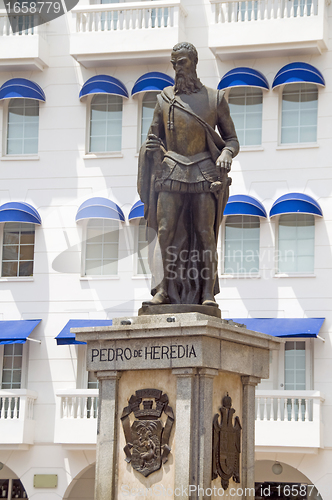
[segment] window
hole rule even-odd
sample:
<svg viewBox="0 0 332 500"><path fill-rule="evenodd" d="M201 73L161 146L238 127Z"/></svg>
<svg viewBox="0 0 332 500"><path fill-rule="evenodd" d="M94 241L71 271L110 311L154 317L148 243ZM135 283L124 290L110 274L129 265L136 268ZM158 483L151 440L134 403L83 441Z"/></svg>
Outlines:
<svg viewBox="0 0 332 500"><path fill-rule="evenodd" d="M122 127L122 97L114 95L102 94L97 94L92 98L90 108L90 129L89 152L100 152L98 153L108 152L121 151Z"/></svg>
<svg viewBox="0 0 332 500"><path fill-rule="evenodd" d="M39 101L31 99L26 99L16 98L9 101L8 110L7 139L7 144L6 151L7 155L21 155L36 154L38 150L39 109Z"/></svg>
<svg viewBox="0 0 332 500"><path fill-rule="evenodd" d="M298 84L290 84L285 86L282 95L281 139L282 144L292 143L294 144L298 143L317 142L317 120L318 98L318 90L316 85L304 83Z"/></svg>
<svg viewBox="0 0 332 500"><path fill-rule="evenodd" d="M36 225L28 223L17 223L11 222L4 224L3 234L2 257L2 277L8 277L33 276L34 254L35 226Z"/></svg>
<svg viewBox="0 0 332 500"><path fill-rule="evenodd" d="M16 395L14 397L11 391L25 387L25 379L24 375L27 371L27 348L22 344L7 344L0 347L0 364L1 390L10 391L9 395L2 393L0 396L0 418L11 419L20 418L20 397Z"/></svg>
<svg viewBox="0 0 332 500"><path fill-rule="evenodd" d="M254 146L261 145L262 139L262 110L263 94L261 89L253 87L237 87L230 90L228 101L231 115L234 122L239 140L241 146Z"/></svg>
<svg viewBox="0 0 332 500"><path fill-rule="evenodd" d="M101 29L102 31L107 30L117 30L118 26L119 16L118 11L111 11L107 12L103 12L101 15ZM119 0L100 0L100 2L95 2L93 3L110 4L119 3Z"/></svg>
<svg viewBox="0 0 332 500"><path fill-rule="evenodd" d="M306 390L306 360L305 341L287 341L285 344L285 390Z"/></svg>
<svg viewBox="0 0 332 500"><path fill-rule="evenodd" d="M119 230L119 225L118 221L107 219L89 219L87 226L86 251L85 258L85 275L117 275L118 269L118 252Z"/></svg>
<svg viewBox="0 0 332 500"><path fill-rule="evenodd" d="M281 215L279 219L278 247L278 272L283 273L314 273L314 239L315 223L314 216L310 214L297 214L289 214Z"/></svg>
<svg viewBox="0 0 332 500"><path fill-rule="evenodd" d="M168 7L160 7L156 9L151 9L151 26L152 28L159 27L167 27L167 25L169 21L169 16ZM145 12L145 22L148 27L150 22Z"/></svg>
<svg viewBox="0 0 332 500"><path fill-rule="evenodd" d="M148 263L148 243L146 235L146 221L143 217L139 222L138 231L138 237L137 260L137 274L150 274L150 271Z"/></svg>
<svg viewBox="0 0 332 500"><path fill-rule="evenodd" d="M248 4L241 2L238 7L238 12L241 15L238 14L238 20L240 18L242 22L247 20L246 19L246 15L247 15L248 21L255 20L257 20L258 16L258 1L248 1ZM232 12L229 12L230 16L230 20L232 17Z"/></svg>
<svg viewBox="0 0 332 500"><path fill-rule="evenodd" d="M21 387L22 370L23 350L23 344L10 344L4 345L3 352L2 380L1 385L1 389L20 389Z"/></svg>
<svg viewBox="0 0 332 500"><path fill-rule="evenodd" d="M314 358L313 354L314 346L314 339L305 339L285 338L286 342L280 347L280 350L270 352L270 365L269 378L262 381L257 389L262 390L308 390L312 389L313 383L313 364Z"/></svg>
<svg viewBox="0 0 332 500"><path fill-rule="evenodd" d="M297 390L302 391L306 389L306 358L305 341L287 341L285 344L285 359L284 357L285 369L284 377L285 385L284 383L285 390ZM303 420L305 412L305 400L301 399L296 399L292 402L289 398L287 401L288 421L292 419L292 414L295 416L296 420Z"/></svg>
<svg viewBox="0 0 332 500"><path fill-rule="evenodd" d="M258 273L259 269L259 241L260 225L259 218L255 216L232 215L227 217L225 225L225 238L224 261L224 273L228 274L254 273Z"/></svg>
<svg viewBox="0 0 332 500"><path fill-rule="evenodd" d="M98 389L99 387L99 383L98 379L95 374L95 372L88 371L88 389Z"/></svg>
<svg viewBox="0 0 332 500"><path fill-rule="evenodd" d="M307 0L307 2L306 2L302 0L294 0L294 17L300 17L313 15L317 15L316 8L317 10L317 5L315 1L313 6L312 4L312 0ZM290 6L289 11L291 8Z"/></svg>
<svg viewBox="0 0 332 500"><path fill-rule="evenodd" d="M157 102L157 95L160 93L153 91L145 93L142 102L142 110L141 133L141 144L143 144L147 137L147 134L152 121L153 115L154 110Z"/></svg>
<svg viewBox="0 0 332 500"><path fill-rule="evenodd" d="M14 11L14 16L12 13L10 16L12 29L14 33L18 32L19 35L23 35L34 34L34 29L36 21L32 15L27 15L17 16ZM29 0L24 3L25 0L18 0L17 2L21 10L23 7L23 13L25 10L25 6L33 9L33 0Z"/></svg>

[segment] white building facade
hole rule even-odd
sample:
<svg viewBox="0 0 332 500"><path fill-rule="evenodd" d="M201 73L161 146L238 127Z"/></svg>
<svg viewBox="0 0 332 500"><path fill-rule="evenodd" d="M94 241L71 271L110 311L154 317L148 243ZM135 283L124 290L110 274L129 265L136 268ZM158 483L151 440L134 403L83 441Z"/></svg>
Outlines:
<svg viewBox="0 0 332 500"><path fill-rule="evenodd" d="M98 392L96 380L86 372L84 345L75 344L69 326L107 324L115 317L136 315L141 303L150 296L150 278L147 266L144 222L136 187L138 152L152 115L157 90L171 84L174 74L170 61L171 48L180 41L189 41L197 47L199 58L197 73L204 85L225 90L242 148L233 162L231 196L220 232L220 293L217 297L223 317L243 323L248 319L247 327L286 337L280 352L271 353L270 378L257 388L256 455L257 499L265 487L281 493L273 498L331 498L332 462L332 371L331 252L332 230L332 171L331 146L332 124L332 11L327 0L265 0L235 2L231 0L166 0L114 3L80 1L70 12L34 28L31 16L20 12L10 26L4 4L0 12L0 244L1 267L0 293L0 498L93 500L93 494ZM284 487L294 488L292 497ZM150 382L158 383L154 373Z"/></svg>

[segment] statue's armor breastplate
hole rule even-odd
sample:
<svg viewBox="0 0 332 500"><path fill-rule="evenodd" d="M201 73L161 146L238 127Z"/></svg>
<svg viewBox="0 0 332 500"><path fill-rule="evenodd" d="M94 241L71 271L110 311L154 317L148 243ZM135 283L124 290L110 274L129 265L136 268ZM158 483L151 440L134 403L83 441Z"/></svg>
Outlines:
<svg viewBox="0 0 332 500"><path fill-rule="evenodd" d="M185 156L198 154L208 150L205 132L202 126L193 116L174 105L170 113L170 104L166 102L160 95L158 100L162 110L166 137L167 149ZM214 129L217 122L218 91L216 90L203 87L201 91L190 95L181 95L176 98L189 106L193 112L199 116ZM168 95L174 94L173 88L167 88ZM172 118L172 128L169 127L170 114Z"/></svg>

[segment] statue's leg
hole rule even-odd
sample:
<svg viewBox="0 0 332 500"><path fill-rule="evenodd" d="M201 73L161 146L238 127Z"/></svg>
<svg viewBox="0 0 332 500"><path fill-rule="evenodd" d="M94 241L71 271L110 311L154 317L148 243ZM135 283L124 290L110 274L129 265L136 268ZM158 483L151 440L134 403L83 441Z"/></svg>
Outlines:
<svg viewBox="0 0 332 500"><path fill-rule="evenodd" d="M149 301L145 301L144 304L151 305L156 305L170 302L168 301L168 295L167 284L171 274L172 261L171 257L175 255L172 252L172 246L177 224L184 202L184 195L176 192L161 192L158 194L157 213L158 239L163 267L163 278L161 282L158 286L158 290L154 297Z"/></svg>
<svg viewBox="0 0 332 500"><path fill-rule="evenodd" d="M214 297L214 287L217 276L218 265L216 239L215 240L214 226L216 214L216 204L214 195L209 193L201 193L192 195L192 210L194 227L200 251L201 259L201 274L200 279L202 290L202 304L206 305L217 306Z"/></svg>

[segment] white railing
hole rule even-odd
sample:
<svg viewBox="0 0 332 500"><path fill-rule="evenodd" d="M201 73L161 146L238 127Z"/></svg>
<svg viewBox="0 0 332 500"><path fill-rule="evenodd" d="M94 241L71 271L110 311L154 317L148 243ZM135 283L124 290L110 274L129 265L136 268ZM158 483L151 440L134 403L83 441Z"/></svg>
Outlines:
<svg viewBox="0 0 332 500"><path fill-rule="evenodd" d="M57 396L61 398L60 409L60 419L96 419L98 415L98 397L99 393L98 389L78 389L74 390L65 390L57 392Z"/></svg>
<svg viewBox="0 0 332 500"><path fill-rule="evenodd" d="M67 390L61 390L56 393L56 415L54 433L54 442L63 444L70 447L74 445L74 447L78 445L87 444L95 446L97 435L98 399L99 393L98 389L69 389Z"/></svg>
<svg viewBox="0 0 332 500"><path fill-rule="evenodd" d="M303 422L319 422L320 418L320 406L324 400L319 391L266 391L256 390L256 421Z"/></svg>
<svg viewBox="0 0 332 500"><path fill-rule="evenodd" d="M42 19L44 21L40 14L10 14L10 21L6 10L2 9L0 11L0 36L29 36L38 34L45 38L45 29L40 29L39 25Z"/></svg>
<svg viewBox="0 0 332 500"><path fill-rule="evenodd" d="M174 1L162 1L158 0L153 2L150 1L109 4L88 5L80 7L75 7L72 11L76 18L76 33L89 32L93 32L133 30L158 29L163 30L179 26L180 21L186 14L179 0Z"/></svg>
<svg viewBox="0 0 332 500"><path fill-rule="evenodd" d="M6 420L33 420L33 414L34 402L37 398L37 393L23 389L12 390L0 390L0 422Z"/></svg>
<svg viewBox="0 0 332 500"><path fill-rule="evenodd" d="M248 22L287 18L297 18L314 16L318 16L318 6L319 0L251 0L239 1L229 0L225 1L215 0L210 0L211 2L213 11L212 22L216 24L227 23Z"/></svg>

